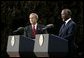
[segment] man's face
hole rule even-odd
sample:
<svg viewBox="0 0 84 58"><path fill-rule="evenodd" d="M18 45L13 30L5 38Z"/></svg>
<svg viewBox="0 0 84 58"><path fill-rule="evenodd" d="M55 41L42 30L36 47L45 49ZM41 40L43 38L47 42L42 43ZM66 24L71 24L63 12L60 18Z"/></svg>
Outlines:
<svg viewBox="0 0 84 58"><path fill-rule="evenodd" d="M62 20L65 21L68 17L68 13L66 11L62 10L61 15Z"/></svg>
<svg viewBox="0 0 84 58"><path fill-rule="evenodd" d="M37 23L37 19L35 15L30 15L29 18L31 24L36 24Z"/></svg>

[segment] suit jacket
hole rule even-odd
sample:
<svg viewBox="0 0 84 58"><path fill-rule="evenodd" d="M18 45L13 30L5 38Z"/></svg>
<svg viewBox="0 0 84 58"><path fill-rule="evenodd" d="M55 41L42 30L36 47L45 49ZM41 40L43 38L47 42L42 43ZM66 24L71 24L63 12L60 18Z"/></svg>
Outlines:
<svg viewBox="0 0 84 58"><path fill-rule="evenodd" d="M26 26L24 29L24 36L26 37L33 38L35 37L32 37L32 25L28 25L30 26ZM36 34L43 34L47 32L46 30L44 31L42 31L42 29L44 26L45 25L37 24Z"/></svg>
<svg viewBox="0 0 84 58"><path fill-rule="evenodd" d="M65 39L67 39L67 40L73 40L74 39L75 30L76 30L76 23L73 20L71 20L64 26L64 24L61 27L59 32L59 36ZM64 26L64 27L63 26Z"/></svg>
<svg viewBox="0 0 84 58"><path fill-rule="evenodd" d="M64 23L60 29L59 34L59 36L63 38L68 40L68 42L69 54L68 53L69 57L73 55L74 55L74 48L75 50L74 42L75 44L74 39L76 27L76 23L72 20L70 20L65 26L64 28L63 25L64 27Z"/></svg>

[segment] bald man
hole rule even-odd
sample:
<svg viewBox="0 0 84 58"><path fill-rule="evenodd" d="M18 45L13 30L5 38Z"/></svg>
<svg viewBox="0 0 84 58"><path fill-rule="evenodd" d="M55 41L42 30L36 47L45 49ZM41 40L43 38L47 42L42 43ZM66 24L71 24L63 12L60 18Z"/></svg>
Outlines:
<svg viewBox="0 0 84 58"><path fill-rule="evenodd" d="M38 15L35 13L31 13L29 16L29 20L31 25L25 27L24 30L24 36L34 39L35 39L35 35L38 34L43 34L47 33L46 29L45 31L42 31L42 27L43 29L44 27L45 26L37 23L38 19Z"/></svg>
<svg viewBox="0 0 84 58"><path fill-rule="evenodd" d="M70 9L63 9L61 13L61 16L62 20L64 23L61 27L59 32L59 36L63 38L68 40L69 47L69 51L70 55L69 53L70 57L73 52L74 46L74 38L76 27L76 23L72 20L71 15L72 14Z"/></svg>

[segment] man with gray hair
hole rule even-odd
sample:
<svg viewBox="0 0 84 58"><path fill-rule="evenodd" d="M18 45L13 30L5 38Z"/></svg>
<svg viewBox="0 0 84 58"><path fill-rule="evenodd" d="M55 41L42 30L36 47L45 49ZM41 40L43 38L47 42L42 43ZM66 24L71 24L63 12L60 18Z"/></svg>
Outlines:
<svg viewBox="0 0 84 58"><path fill-rule="evenodd" d="M42 31L42 27L43 29L44 27L45 26L37 23L38 19L38 15L35 13L31 13L29 16L29 20L31 24L31 25L25 27L24 30L24 36L34 39L35 39L35 35L38 34L40 34L47 33L46 29L45 31Z"/></svg>

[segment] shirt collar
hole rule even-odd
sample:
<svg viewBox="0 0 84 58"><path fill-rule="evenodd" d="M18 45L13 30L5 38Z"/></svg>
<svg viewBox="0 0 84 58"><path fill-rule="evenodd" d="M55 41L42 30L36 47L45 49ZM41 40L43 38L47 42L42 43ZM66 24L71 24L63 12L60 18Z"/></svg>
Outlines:
<svg viewBox="0 0 84 58"><path fill-rule="evenodd" d="M37 27L37 23L34 25L36 30ZM33 24L32 27L33 29Z"/></svg>
<svg viewBox="0 0 84 58"><path fill-rule="evenodd" d="M72 19L70 18L65 21L65 25Z"/></svg>

